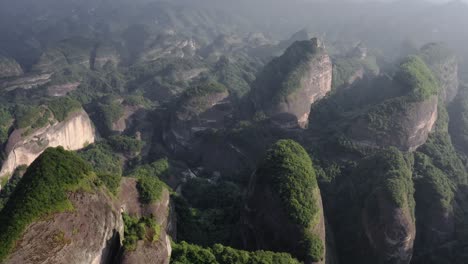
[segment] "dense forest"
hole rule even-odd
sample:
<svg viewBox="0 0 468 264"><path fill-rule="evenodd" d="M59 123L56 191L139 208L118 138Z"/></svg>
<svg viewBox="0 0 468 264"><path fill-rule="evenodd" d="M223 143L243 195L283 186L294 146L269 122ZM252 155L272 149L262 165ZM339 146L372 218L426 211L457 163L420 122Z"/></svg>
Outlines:
<svg viewBox="0 0 468 264"><path fill-rule="evenodd" d="M468 32L468 4L464 2L388 1L179 0L173 1L151 0L79 0L7 0L0 2L0 218L0 263L45 263L266 264L424 264L468 264Z"/></svg>

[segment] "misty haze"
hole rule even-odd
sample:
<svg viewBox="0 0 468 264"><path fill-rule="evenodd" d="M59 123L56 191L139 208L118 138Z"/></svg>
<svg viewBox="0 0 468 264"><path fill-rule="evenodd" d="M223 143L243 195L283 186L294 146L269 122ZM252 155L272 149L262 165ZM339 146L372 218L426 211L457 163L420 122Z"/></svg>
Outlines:
<svg viewBox="0 0 468 264"><path fill-rule="evenodd" d="M0 264L468 264L468 1L418 0L95 0L0 0Z"/></svg>

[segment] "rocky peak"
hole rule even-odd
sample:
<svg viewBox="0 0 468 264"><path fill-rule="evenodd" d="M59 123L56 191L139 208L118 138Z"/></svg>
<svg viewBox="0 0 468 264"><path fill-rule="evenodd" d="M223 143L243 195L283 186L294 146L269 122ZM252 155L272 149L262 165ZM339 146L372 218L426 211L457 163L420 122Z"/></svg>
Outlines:
<svg viewBox="0 0 468 264"><path fill-rule="evenodd" d="M250 179L247 202L242 218L243 227L242 232L246 248L279 251L286 251L291 253L306 264L319 263L325 263L326 250L325 245L325 221L320 191L317 182L314 169L308 155L300 145L291 140L279 140L267 153L266 158Z"/></svg>
<svg viewBox="0 0 468 264"><path fill-rule="evenodd" d="M458 70L458 62L454 53L447 47L442 43L430 43L423 46L420 51L420 56L425 62L432 71L434 75L437 79L439 83L440 87L440 99L447 104L453 101L458 92L459 87Z"/></svg>
<svg viewBox="0 0 468 264"><path fill-rule="evenodd" d="M398 96L389 98L373 106L354 121L350 128L349 133L356 142L368 146L377 146L382 147L393 146L403 151L413 151L425 143L436 122L438 114L438 100L437 95L438 91L437 82L429 69L419 57L410 56L401 63L400 68L393 79L393 90L403 92Z"/></svg>
<svg viewBox="0 0 468 264"><path fill-rule="evenodd" d="M16 168L21 165L30 165L43 151L49 147L63 146L66 150L77 150L82 148L89 144L94 143L95 137L95 129L89 117L85 111L81 110L71 113L67 119L61 122L57 122L45 126L29 134L24 134L24 129L18 129L12 132L8 140L7 145L5 150L6 154L6 158L3 163L0 173L1 178L11 175Z"/></svg>
<svg viewBox="0 0 468 264"><path fill-rule="evenodd" d="M153 264L169 264L172 249L169 234L175 239L175 219L169 192L165 187L159 200L148 204L141 203L137 186L137 180L129 178L122 180L120 191L120 198L122 211L132 217L140 218L145 217L154 219L159 229L159 237L155 238L152 242L144 240L137 241L134 250L124 250L119 258L119 263L126 264L142 263Z"/></svg>
<svg viewBox="0 0 468 264"><path fill-rule="evenodd" d="M370 247L374 250L376 258L372 263L391 263L408 264L412 258L413 246L415 240L416 232L414 205L414 192L411 171L409 165L405 160L403 156L398 150L391 148L363 161L357 169L357 173L361 174L362 180L367 181L371 188L363 192L367 195L364 202L364 206L362 210L362 224L366 235L369 241ZM370 253L368 260L372 258Z"/></svg>
<svg viewBox="0 0 468 264"><path fill-rule="evenodd" d="M290 46L283 55L271 61L258 76L251 93L251 98L257 112L263 112L273 119L279 125L286 128L297 127L306 127L308 123L308 119L311 105L325 96L331 90L332 76L332 64L330 58L317 38L306 41L299 41Z"/></svg>
<svg viewBox="0 0 468 264"><path fill-rule="evenodd" d="M64 263L89 263L93 264L108 263L112 263L113 255L121 242L120 240L124 232L124 226L120 214L119 209L114 200L101 190L96 193L70 193L69 198L74 207L74 212L60 213L41 221L36 222L30 225L17 245L14 251L4 263L7 264L22 263L26 264L43 263L59 264ZM91 224L89 219L93 219Z"/></svg>

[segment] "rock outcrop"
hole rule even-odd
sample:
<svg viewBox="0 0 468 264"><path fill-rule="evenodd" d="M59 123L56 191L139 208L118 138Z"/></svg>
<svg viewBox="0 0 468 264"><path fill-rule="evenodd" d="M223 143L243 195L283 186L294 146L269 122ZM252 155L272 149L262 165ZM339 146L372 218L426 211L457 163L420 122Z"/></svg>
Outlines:
<svg viewBox="0 0 468 264"><path fill-rule="evenodd" d="M175 221L171 206L170 195L168 190L164 189L159 201L147 205L140 203L136 180L129 178L123 180L121 185L120 198L122 211L133 217L154 217L160 229L160 234L155 242L143 241L144 240L137 241L135 250L124 250L120 258L119 263L126 264L142 263L155 264L169 264L171 253L172 252L170 235L175 236Z"/></svg>
<svg viewBox="0 0 468 264"><path fill-rule="evenodd" d="M325 221L320 191L317 184L315 173L308 155L300 145L290 140L281 140L268 151L266 160L252 176L249 186L247 202L242 218L243 227L242 232L245 246L250 249L258 249L289 252L307 264L314 263L325 263L326 250L325 245Z"/></svg>
<svg viewBox="0 0 468 264"><path fill-rule="evenodd" d="M420 53L421 58L423 59L434 74L434 76L438 79L440 87L440 99L447 104L453 101L458 92L459 87L458 70L458 62L455 54L450 51L447 47L442 44L438 43L431 43L422 47Z"/></svg>
<svg viewBox="0 0 468 264"><path fill-rule="evenodd" d="M4 263L9 264L21 263L26 264L48 263L53 264L61 264L66 263L81 264L88 263L93 264L112 263L113 256L120 245L124 227L118 206L114 200L102 191L98 191L94 193L85 192L69 193L69 199L72 203L74 207L73 212L69 212L56 214L49 218L34 223L29 226L14 250Z"/></svg>
<svg viewBox="0 0 468 264"><path fill-rule="evenodd" d="M194 138L196 134L211 128L221 128L224 124L224 120L230 109L230 105L228 99L229 94L227 88L218 83L209 83L194 87L184 93L175 107L174 112L171 116L163 135L164 141L168 148L175 153L186 150L190 147L190 141Z"/></svg>
<svg viewBox="0 0 468 264"><path fill-rule="evenodd" d="M23 71L20 65L13 59L8 58L1 56L0 57L0 79L2 78L17 77L22 75Z"/></svg>
<svg viewBox="0 0 468 264"><path fill-rule="evenodd" d="M399 208L394 206L391 201L385 198L382 193L377 193L366 201L365 209L363 211L363 223L367 237L381 259L379 263L408 264L412 258L413 246L416 234L416 229L414 221L408 208ZM378 208L378 215L375 215L376 208Z"/></svg>
<svg viewBox="0 0 468 264"><path fill-rule="evenodd" d="M425 143L437 120L438 114L438 94L439 88L436 80L429 69L420 58L414 56L408 58L400 65L400 69L395 75L393 79L393 90L398 91L402 91L400 95L395 97L386 99L370 108L354 120L348 132L352 139L361 145L383 147L393 146L403 151L413 151Z"/></svg>
<svg viewBox="0 0 468 264"><path fill-rule="evenodd" d="M394 146L403 151L413 151L425 143L436 122L438 114L438 100L437 96L434 96L421 102L416 102L404 103L397 99L387 101L371 110L371 114L365 116L357 119L351 127L350 134L356 142L363 145L384 147L389 146ZM385 116L376 115L376 116L371 115L376 112L384 114Z"/></svg>
<svg viewBox="0 0 468 264"><path fill-rule="evenodd" d="M382 263L409 264L413 253L413 246L416 234L416 229L414 213L414 190L411 175L411 169L400 152L395 149L390 149L378 154L362 163L360 172L362 178L368 181L370 188L367 190L368 194L364 201L364 207L362 210L362 223L365 234L371 247L374 251L373 254L369 252L368 263ZM373 260L371 256L376 256ZM367 191L362 190L364 194Z"/></svg>
<svg viewBox="0 0 468 264"><path fill-rule="evenodd" d="M21 165L30 165L46 148L51 147L63 146L66 150L77 150L82 148L89 144L94 143L95 137L95 130L93 125L86 112L82 110L77 112L72 113L65 121L56 123L39 129L26 136L23 135L23 129L18 129L12 132L7 143L5 151L7 157L4 162L1 169L0 174L3 177L11 175L16 168Z"/></svg>
<svg viewBox="0 0 468 264"><path fill-rule="evenodd" d="M256 112L263 112L277 122L281 126L286 128L299 126L303 128L307 126L311 105L325 96L331 90L332 78L332 64L330 58L317 38L312 40L295 42L281 57L275 59L266 66L262 73L258 76L253 88L251 96Z"/></svg>

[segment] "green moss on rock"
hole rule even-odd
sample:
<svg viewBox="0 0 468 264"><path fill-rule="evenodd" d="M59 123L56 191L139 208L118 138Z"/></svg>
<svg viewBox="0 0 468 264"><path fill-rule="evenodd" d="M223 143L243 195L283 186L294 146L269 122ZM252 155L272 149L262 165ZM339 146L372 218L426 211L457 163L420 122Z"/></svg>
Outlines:
<svg viewBox="0 0 468 264"><path fill-rule="evenodd" d="M76 100L69 97L62 97L57 99L53 100L48 103L48 107L51 111L56 119L60 122L63 121L73 112L81 110L81 103Z"/></svg>
<svg viewBox="0 0 468 264"><path fill-rule="evenodd" d="M321 206L319 203L319 194L316 176L309 156L302 146L291 140L280 140L268 151L265 160L257 171L258 179L258 184L264 185L267 184L271 185L272 191L278 195L281 201L283 208L292 222L302 230L305 245L301 254L305 258L310 258L315 261L321 261L324 257L323 241L310 231L319 223L321 215Z"/></svg>
<svg viewBox="0 0 468 264"><path fill-rule="evenodd" d="M304 41L297 41L287 49L283 55L272 60L264 69L257 78L254 84L255 88L253 91L257 100L262 100L266 102L270 102L277 103L300 88L300 82L301 78L308 69L309 65L308 64L313 58L324 52L323 48L318 47L310 40Z"/></svg>
<svg viewBox="0 0 468 264"><path fill-rule="evenodd" d="M260 251L250 252L236 249L218 244L213 245L211 248L205 248L195 245L189 244L185 242L182 242L177 244L173 244L173 250L171 258L171 263L178 264L299 264L300 262L287 253L278 253L267 251Z"/></svg>
<svg viewBox="0 0 468 264"><path fill-rule="evenodd" d="M404 59L402 63L400 64L399 69L395 75L394 79L402 85L407 87L409 96L411 100L416 101L420 101L425 100L434 95L438 95L438 83L437 79L433 76L432 72L427 66L421 58L416 56L409 56L408 58Z"/></svg>
<svg viewBox="0 0 468 264"><path fill-rule="evenodd" d="M21 238L28 225L41 218L54 213L61 212L74 208L67 197L67 193L78 189L90 183L90 178L93 173L90 166L73 152L66 151L60 147L58 148L49 148L32 163L17 186L15 191L8 201L5 207L0 213L0 262L4 260L13 249L16 241Z"/></svg>
<svg viewBox="0 0 468 264"><path fill-rule="evenodd" d="M257 172L260 182L268 182L272 184L274 189L279 195L288 214L295 223L304 227L308 227L312 219L316 219L320 211L316 198L311 195L313 190L318 187L316 178L310 158L305 150L297 143L291 140L280 140L268 151L267 156L262 165Z"/></svg>

